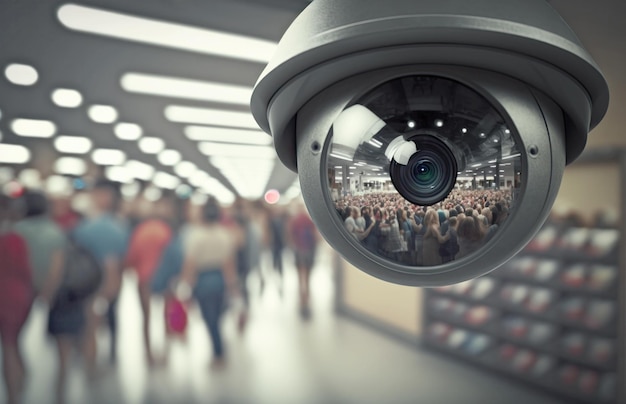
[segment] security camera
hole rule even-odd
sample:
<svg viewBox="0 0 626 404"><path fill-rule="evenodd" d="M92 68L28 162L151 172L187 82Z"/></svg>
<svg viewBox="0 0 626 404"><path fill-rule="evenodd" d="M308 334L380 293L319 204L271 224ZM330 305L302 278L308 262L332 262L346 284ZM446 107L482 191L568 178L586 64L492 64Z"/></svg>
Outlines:
<svg viewBox="0 0 626 404"><path fill-rule="evenodd" d="M533 237L547 217L558 191L565 165L575 160L584 149L588 132L600 122L608 107L608 86L600 70L567 24L545 0L315 0L299 15L282 38L275 55L255 85L251 103L252 113L261 128L272 135L278 156L287 167L298 172L306 206L323 236L346 260L371 275L395 283L420 286L436 286L468 280L494 270L520 251ZM345 218L338 206L362 207L365 216ZM359 181L350 181L351 173L359 172Z"/></svg>

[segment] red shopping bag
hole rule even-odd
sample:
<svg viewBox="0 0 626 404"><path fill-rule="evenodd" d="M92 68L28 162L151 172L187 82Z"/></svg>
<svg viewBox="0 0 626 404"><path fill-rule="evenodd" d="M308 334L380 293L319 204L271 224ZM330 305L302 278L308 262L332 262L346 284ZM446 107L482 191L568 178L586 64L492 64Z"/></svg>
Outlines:
<svg viewBox="0 0 626 404"><path fill-rule="evenodd" d="M186 305L180 300L174 297L166 297L165 307L166 325L168 333L172 334L181 335L185 334L188 322L187 309Z"/></svg>

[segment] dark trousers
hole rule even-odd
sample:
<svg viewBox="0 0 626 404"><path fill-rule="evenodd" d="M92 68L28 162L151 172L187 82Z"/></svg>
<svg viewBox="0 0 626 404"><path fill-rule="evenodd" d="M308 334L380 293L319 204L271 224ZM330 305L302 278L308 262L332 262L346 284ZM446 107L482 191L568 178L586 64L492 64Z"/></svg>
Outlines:
<svg viewBox="0 0 626 404"><path fill-rule="evenodd" d="M110 301L106 315L106 319L107 323L110 333L110 359L111 363L115 363L117 359L117 311L118 295L112 300Z"/></svg>
<svg viewBox="0 0 626 404"><path fill-rule="evenodd" d="M283 247L281 246L276 246L272 248L273 263L274 267L279 273L282 277L283 271L283 262L282 257Z"/></svg>
<svg viewBox="0 0 626 404"><path fill-rule="evenodd" d="M224 278L221 270L199 271L198 279L194 291L194 295L200 308L202 316L205 322L211 337L215 357L222 357L224 352L220 327L220 321L224 308L225 286Z"/></svg>

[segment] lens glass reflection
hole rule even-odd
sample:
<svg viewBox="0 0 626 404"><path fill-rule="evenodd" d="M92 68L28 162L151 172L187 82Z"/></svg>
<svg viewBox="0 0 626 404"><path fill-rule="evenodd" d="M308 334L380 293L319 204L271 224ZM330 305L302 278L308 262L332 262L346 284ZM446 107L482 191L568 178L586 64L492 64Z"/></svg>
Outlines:
<svg viewBox="0 0 626 404"><path fill-rule="evenodd" d="M329 192L345 230L373 254L393 262L413 267L428 267L441 265L475 253L489 243L514 211L522 183L522 149L512 129L494 107L480 94L462 83L442 77L415 75L395 79L376 87L347 107L334 123L329 136L330 144L326 151Z"/></svg>

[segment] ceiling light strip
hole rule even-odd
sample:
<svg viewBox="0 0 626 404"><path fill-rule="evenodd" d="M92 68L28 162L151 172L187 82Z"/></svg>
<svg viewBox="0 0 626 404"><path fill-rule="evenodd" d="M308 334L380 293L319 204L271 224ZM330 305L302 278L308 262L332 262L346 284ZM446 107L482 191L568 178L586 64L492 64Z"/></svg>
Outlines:
<svg viewBox="0 0 626 404"><path fill-rule="evenodd" d="M245 60L264 64L268 62L274 53L277 44L271 41L235 34L153 19L75 4L69 3L58 8L57 16L60 22L66 27L72 30L100 35L125 40L193 52L214 55L229 58Z"/></svg>

